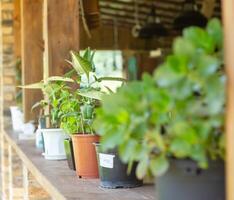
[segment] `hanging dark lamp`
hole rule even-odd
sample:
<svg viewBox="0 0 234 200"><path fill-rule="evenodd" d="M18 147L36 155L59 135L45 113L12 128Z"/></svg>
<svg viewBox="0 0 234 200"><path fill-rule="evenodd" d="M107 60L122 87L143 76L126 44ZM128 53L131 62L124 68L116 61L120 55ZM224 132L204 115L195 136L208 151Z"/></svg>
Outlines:
<svg viewBox="0 0 234 200"><path fill-rule="evenodd" d="M167 30L161 22L159 16L157 16L155 7L153 6L152 6L150 14L147 19L147 23L141 28L139 32L139 36L142 38L150 38L154 36L166 36L167 34Z"/></svg>
<svg viewBox="0 0 234 200"><path fill-rule="evenodd" d="M133 28L133 36L136 37L145 39L149 39L155 36L166 36L167 34L167 30L161 22L161 21L158 15L157 17L155 6L153 6L152 5L151 10L148 16L145 24L144 25L140 25L138 18L136 18L138 22Z"/></svg>
<svg viewBox="0 0 234 200"><path fill-rule="evenodd" d="M182 13L174 20L174 29L178 30L182 30L186 27L193 26L205 27L207 23L208 20L207 19L198 9L197 4L196 6L195 0L185 0Z"/></svg>

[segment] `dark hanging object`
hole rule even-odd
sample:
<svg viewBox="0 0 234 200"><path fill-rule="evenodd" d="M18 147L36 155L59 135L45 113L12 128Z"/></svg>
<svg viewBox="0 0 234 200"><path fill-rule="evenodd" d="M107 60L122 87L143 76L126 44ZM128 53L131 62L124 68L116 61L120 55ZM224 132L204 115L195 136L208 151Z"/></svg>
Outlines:
<svg viewBox="0 0 234 200"><path fill-rule="evenodd" d="M202 13L198 11L197 5L196 5L194 0L186 0L183 7L183 11L174 21L174 29L182 31L185 27L194 26L205 27L207 23L208 20L207 19Z"/></svg>
<svg viewBox="0 0 234 200"><path fill-rule="evenodd" d="M139 38L152 38L154 36L166 36L167 34L167 30L161 22L160 18L156 15L155 7L154 6L151 8L151 12L149 16L148 15L147 23L139 29Z"/></svg>

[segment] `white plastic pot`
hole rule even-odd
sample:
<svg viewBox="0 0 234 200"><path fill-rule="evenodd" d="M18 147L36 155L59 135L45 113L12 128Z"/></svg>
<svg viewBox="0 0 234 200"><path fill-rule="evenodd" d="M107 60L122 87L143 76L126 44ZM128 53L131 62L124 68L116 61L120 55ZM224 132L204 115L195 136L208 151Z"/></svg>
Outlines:
<svg viewBox="0 0 234 200"><path fill-rule="evenodd" d="M64 139L66 139L68 137L62 129L41 129L41 130L43 134L45 151L44 154L45 159L50 160L62 160L66 159L66 155L64 147Z"/></svg>
<svg viewBox="0 0 234 200"><path fill-rule="evenodd" d="M23 114L20 109L20 108L16 106L12 106L10 107L11 115L13 130L16 131L22 131L22 127L24 122L23 121Z"/></svg>

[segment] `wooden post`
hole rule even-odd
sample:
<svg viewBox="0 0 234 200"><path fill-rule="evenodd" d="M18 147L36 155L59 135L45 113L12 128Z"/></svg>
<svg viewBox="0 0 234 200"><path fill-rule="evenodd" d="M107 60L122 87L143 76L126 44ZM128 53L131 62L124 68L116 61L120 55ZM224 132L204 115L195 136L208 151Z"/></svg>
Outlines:
<svg viewBox="0 0 234 200"><path fill-rule="evenodd" d="M33 83L42 80L43 76L43 46L42 23L42 14L43 0L21 0L21 22L22 26L21 30L22 46L22 79L24 85ZM31 119L35 119L35 114L32 113L31 110L32 105L41 99L42 95L40 91L36 90L23 90L23 108L26 122Z"/></svg>
<svg viewBox="0 0 234 200"><path fill-rule="evenodd" d="M44 29L43 32L45 44L44 65L44 72L50 75L62 75L67 69L67 64L64 60L69 58L69 50L79 50L79 1L75 0L64 1L58 0L44 0L44 26L43 24Z"/></svg>
<svg viewBox="0 0 234 200"><path fill-rule="evenodd" d="M227 97L226 120L226 151L227 149L226 158L226 192L227 200L234 200L234 171L233 173L234 165L234 125L233 121L234 117L234 55L234 23L233 25L234 13L233 11L234 7L234 0L222 0L222 9L223 7L222 13L224 26L225 54L224 52L225 57L225 61L227 76L228 77L227 84Z"/></svg>

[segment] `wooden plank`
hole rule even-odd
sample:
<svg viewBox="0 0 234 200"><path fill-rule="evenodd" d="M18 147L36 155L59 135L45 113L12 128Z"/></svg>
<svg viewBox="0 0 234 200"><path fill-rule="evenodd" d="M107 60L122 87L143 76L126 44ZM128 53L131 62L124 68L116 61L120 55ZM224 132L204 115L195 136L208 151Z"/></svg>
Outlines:
<svg viewBox="0 0 234 200"><path fill-rule="evenodd" d="M21 0L21 14L22 30L21 34L22 40L22 75L23 85L28 84L36 82L42 80L43 68L43 48L42 25L42 10L43 0ZM40 91L36 90L23 90L23 109L26 121L31 119L35 119L36 114L31 112L31 108L33 104L41 99L42 95Z"/></svg>
<svg viewBox="0 0 234 200"><path fill-rule="evenodd" d="M234 200L234 192L233 188L234 184L234 170L233 172L234 166L234 125L233 121L234 117L234 55L234 37L233 39L234 33L234 23L233 25L234 13L233 11L234 7L234 0L222 0L222 8L223 8L222 12L224 28L224 35L225 51L224 56L225 54L225 62L227 75L228 79L227 82L227 97L226 120L226 174L226 186L227 200Z"/></svg>
<svg viewBox="0 0 234 200"><path fill-rule="evenodd" d="M64 60L69 58L69 50L78 50L79 48L79 5L77 0L62 1L60 0L45 0L44 9L44 39L46 43L45 52L48 51L45 56L48 57L43 59L48 62L43 64L48 67L49 75L60 75L67 71L67 64ZM43 70L46 71L46 69Z"/></svg>
<svg viewBox="0 0 234 200"><path fill-rule="evenodd" d="M21 58L21 10L20 6L21 4L21 0L14 0L14 21L13 25L14 41L14 53L16 58Z"/></svg>
<svg viewBox="0 0 234 200"><path fill-rule="evenodd" d="M12 146L15 150L24 164L30 171L37 180L51 196L53 199L60 200L73 200L77 199L82 200L120 200L155 200L155 190L153 185L145 185L142 187L131 189L124 189L118 190L104 189L99 187L99 180L97 179L88 180L78 179L76 176L75 172L69 169L66 161L53 161L45 160L42 156L40 151L36 149L33 141L17 141L17 134L10 131L6 131L8 132L4 132L7 140Z"/></svg>

